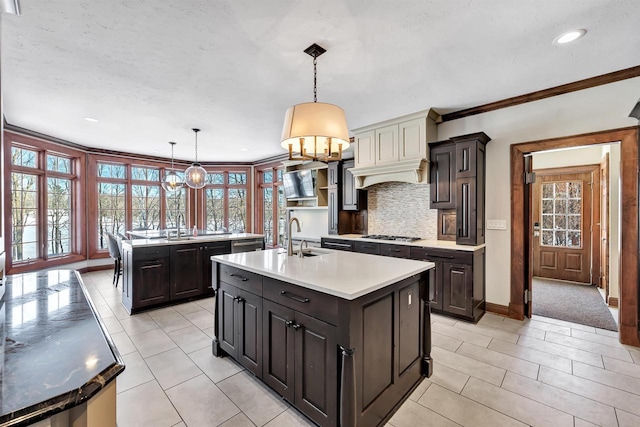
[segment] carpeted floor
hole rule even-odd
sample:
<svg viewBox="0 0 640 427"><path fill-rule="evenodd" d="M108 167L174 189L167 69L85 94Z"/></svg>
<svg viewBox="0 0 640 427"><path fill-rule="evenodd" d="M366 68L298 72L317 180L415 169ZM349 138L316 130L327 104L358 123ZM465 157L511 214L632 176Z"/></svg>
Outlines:
<svg viewBox="0 0 640 427"><path fill-rule="evenodd" d="M613 331L618 331L617 324L599 292L595 286L576 284L535 277L532 284L533 298L533 314L577 323Z"/></svg>

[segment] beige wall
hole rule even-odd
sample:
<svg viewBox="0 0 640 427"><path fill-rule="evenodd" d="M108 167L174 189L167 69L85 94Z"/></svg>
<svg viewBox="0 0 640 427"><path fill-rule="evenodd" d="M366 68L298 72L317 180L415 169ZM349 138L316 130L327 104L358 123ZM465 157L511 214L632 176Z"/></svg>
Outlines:
<svg viewBox="0 0 640 427"><path fill-rule="evenodd" d="M503 219L507 221L507 230L487 230L486 235L486 280L486 297L488 302L507 306L510 299L510 223L510 145L518 143L638 125L638 120L627 117L640 95L640 77L558 96L443 123L438 126L438 139L442 139L482 131L492 138L487 147L487 187L486 220Z"/></svg>

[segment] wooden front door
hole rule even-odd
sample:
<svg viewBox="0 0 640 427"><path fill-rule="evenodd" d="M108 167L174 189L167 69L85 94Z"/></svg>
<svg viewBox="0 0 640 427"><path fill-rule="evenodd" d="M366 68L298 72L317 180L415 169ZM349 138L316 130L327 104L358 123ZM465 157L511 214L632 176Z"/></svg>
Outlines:
<svg viewBox="0 0 640 427"><path fill-rule="evenodd" d="M593 172L584 171L584 167L581 172L569 173L562 173L557 170L537 170L533 189L533 276L587 283L592 283L591 272L592 255L591 251L592 201L592 192ZM572 167L565 170L570 172Z"/></svg>

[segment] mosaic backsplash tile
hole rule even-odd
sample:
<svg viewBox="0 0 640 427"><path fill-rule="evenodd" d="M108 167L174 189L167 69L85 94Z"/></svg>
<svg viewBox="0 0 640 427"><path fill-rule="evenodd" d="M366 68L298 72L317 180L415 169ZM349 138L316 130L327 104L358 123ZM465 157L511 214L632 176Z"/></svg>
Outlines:
<svg viewBox="0 0 640 427"><path fill-rule="evenodd" d="M368 234L377 234L415 236L433 240L437 240L437 209L429 209L430 199L429 185L391 182L374 185L368 189Z"/></svg>

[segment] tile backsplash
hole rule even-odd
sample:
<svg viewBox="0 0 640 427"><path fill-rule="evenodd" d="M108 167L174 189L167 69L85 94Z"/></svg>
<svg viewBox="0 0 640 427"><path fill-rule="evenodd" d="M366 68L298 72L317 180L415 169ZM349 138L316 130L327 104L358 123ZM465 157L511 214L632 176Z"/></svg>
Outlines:
<svg viewBox="0 0 640 427"><path fill-rule="evenodd" d="M438 213L437 209L429 209L430 201L429 185L391 182L374 185L368 189L368 234L377 234L415 236L433 240L437 240L437 225Z"/></svg>

